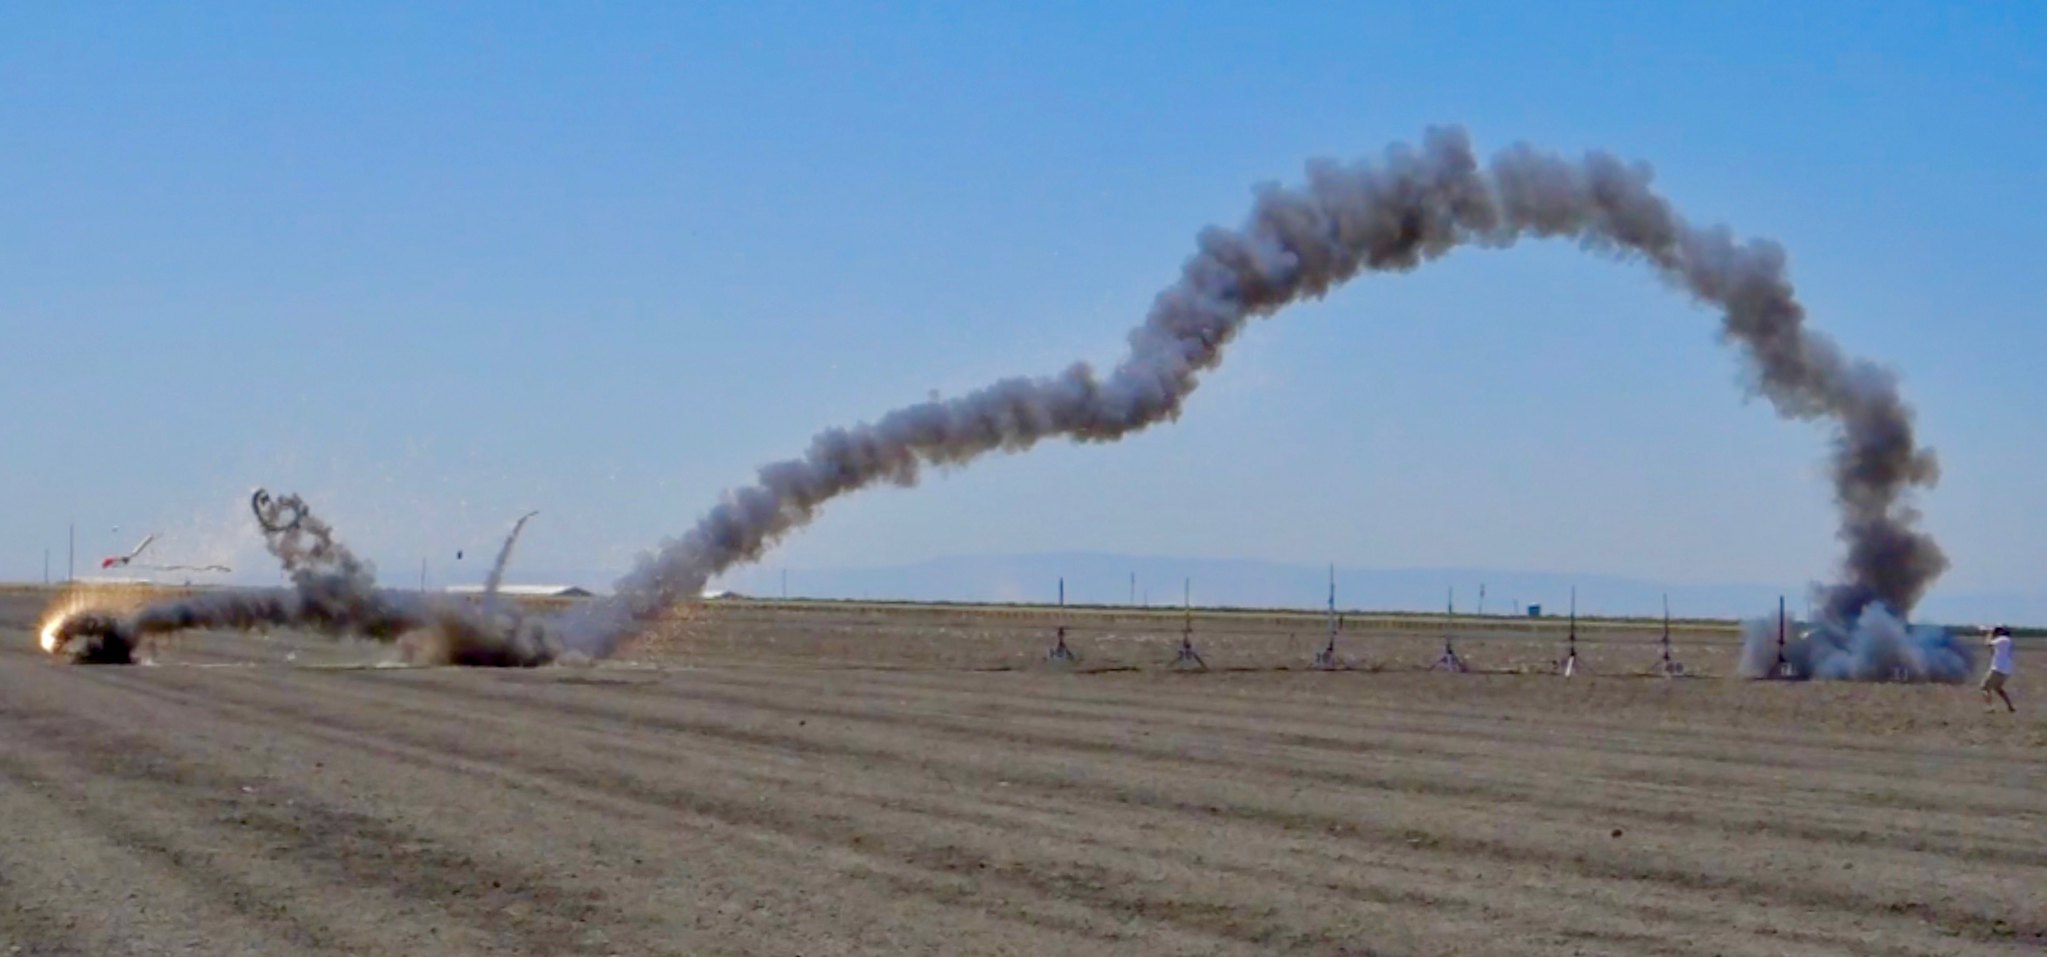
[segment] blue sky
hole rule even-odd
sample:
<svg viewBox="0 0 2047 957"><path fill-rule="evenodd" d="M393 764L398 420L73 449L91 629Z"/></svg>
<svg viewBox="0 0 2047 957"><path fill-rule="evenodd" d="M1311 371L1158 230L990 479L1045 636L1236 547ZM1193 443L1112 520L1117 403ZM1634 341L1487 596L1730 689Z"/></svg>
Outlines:
<svg viewBox="0 0 2047 957"><path fill-rule="evenodd" d="M256 484L303 491L393 578L469 578L519 511L540 508L522 553L529 573L601 582L816 430L1017 372L1052 372L1077 357L1107 365L1206 223L1237 223L1257 182L1294 179L1308 157L1368 155L1433 123L1462 123L1486 152L1518 141L1643 158L1687 216L1782 240L1814 323L1899 371L1947 476L1921 505L1955 561L1943 589L2047 590L2047 492L2042 492L2047 216L2047 9L2038 4L1314 4L718 5L8 5L0 15L0 436L0 578L33 579L73 518L88 556L162 529L166 559L226 557L260 569L240 503ZM1372 277L1254 327L1175 423L1111 447L1056 446L842 501L768 561L800 567L888 564L961 553L1093 550L1394 567L1444 565L1619 573L1684 582L1805 582L1836 562L1819 432L1742 401L1735 358L1712 338L1716 320L1633 269L1559 245L1463 254L1410 275Z"/></svg>

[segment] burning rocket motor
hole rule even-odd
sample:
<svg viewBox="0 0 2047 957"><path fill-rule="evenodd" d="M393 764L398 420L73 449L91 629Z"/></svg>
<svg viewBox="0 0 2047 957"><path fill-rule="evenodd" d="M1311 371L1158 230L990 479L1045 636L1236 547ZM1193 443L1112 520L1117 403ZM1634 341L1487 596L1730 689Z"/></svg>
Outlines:
<svg viewBox="0 0 2047 957"><path fill-rule="evenodd" d="M40 632L40 644L45 652L66 657L74 664L134 664L139 643L130 630L115 616L105 612L74 610L58 614L44 624Z"/></svg>

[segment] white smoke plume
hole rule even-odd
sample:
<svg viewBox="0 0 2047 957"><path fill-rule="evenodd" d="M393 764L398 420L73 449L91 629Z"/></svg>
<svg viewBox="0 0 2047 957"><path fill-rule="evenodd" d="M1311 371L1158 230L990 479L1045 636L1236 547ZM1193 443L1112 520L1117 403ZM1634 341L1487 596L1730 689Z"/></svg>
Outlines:
<svg viewBox="0 0 2047 957"><path fill-rule="evenodd" d="M1847 554L1841 578L1824 596L1831 617L1849 621L1874 601L1907 613L1947 565L1942 552L1919 527L1907 493L1937 481L1936 458L1919 444L1893 375L1878 366L1846 357L1832 340L1807 328L1778 245L1687 222L1651 186L1651 170L1596 151L1575 160L1523 145L1509 148L1482 165L1461 128L1428 130L1419 147L1396 144L1373 162L1310 162L1302 187L1261 186L1248 222L1236 229L1204 229L1178 281L1158 295L1145 321L1128 335L1129 352L1106 376L1081 363L1049 377L1005 379L959 398L906 405L871 423L820 432L803 456L762 466L754 484L732 490L690 530L647 557L616 585L615 594L563 623L565 643L594 655L608 654L641 623L698 594L712 575L754 559L836 497L881 482L912 486L926 465L960 465L992 451L1019 452L1053 436L1102 443L1177 417L1185 400L1250 319L1325 293L1363 272L1406 271L1462 246L1506 247L1524 238L1561 238L1613 259L1643 262L1690 296L1721 310L1723 339L1740 349L1758 391L1786 418L1827 420L1832 430L1832 477Z"/></svg>
<svg viewBox="0 0 2047 957"><path fill-rule="evenodd" d="M1774 619L1756 619L1744 623L1739 673L1750 678L1784 677L1799 680L1841 680L1866 682L1957 683L1969 681L1975 666L1974 650L1945 627L1909 625L1879 603L1871 603L1846 625L1830 621L1817 622L1807 633L1786 636L1779 662L1779 623Z"/></svg>

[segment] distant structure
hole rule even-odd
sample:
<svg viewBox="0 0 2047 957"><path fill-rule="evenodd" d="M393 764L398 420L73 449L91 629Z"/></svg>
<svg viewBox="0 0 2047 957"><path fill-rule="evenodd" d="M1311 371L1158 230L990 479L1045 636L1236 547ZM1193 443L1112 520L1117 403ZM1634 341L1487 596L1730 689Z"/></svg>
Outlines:
<svg viewBox="0 0 2047 957"><path fill-rule="evenodd" d="M86 586L128 587L153 586L159 584L153 579L144 577L90 576L81 578L74 578L73 583Z"/></svg>
<svg viewBox="0 0 2047 957"><path fill-rule="evenodd" d="M579 586L542 584L512 585L500 585L497 590L499 594L516 597L560 598L593 598L595 593ZM450 585L445 588L445 593L459 595L481 595L485 593L485 585ZM714 596L707 592L704 597L721 597L730 594L721 592Z"/></svg>

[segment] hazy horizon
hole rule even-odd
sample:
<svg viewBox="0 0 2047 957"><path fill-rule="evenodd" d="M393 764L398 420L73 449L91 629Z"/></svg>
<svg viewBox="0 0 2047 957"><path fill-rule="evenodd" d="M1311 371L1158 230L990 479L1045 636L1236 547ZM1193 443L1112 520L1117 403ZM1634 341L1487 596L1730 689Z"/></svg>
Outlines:
<svg viewBox="0 0 2047 957"><path fill-rule="evenodd" d="M1178 606L1183 585L1191 579L1194 603L1211 607L1316 609L1327 603L1329 564L1102 552L1050 552L934 556L909 563L838 567L791 567L770 563L747 567L713 582L708 589L765 598L784 596L795 599L918 601L1044 605L1056 602L1062 580L1068 604ZM1336 565L1337 606L1358 611L1440 612L1453 602L1459 613L1526 614L1528 605L1540 605L1546 615L1565 615L1574 589L1583 616L1655 617L1667 596L1673 617L1739 619L1771 614L1780 595L1795 618L1808 614L1811 582L1682 582L1601 572L1479 567L1364 567ZM2047 624L2047 592L1980 592L1939 596L1925 604L1920 617L1929 622L1973 626L1994 621L2018 625ZM575 586L600 594L608 591L608 576L596 570L567 568L514 560L506 584ZM250 577L94 569L80 573L79 580L147 579L163 584L258 583ZM491 554L472 557L428 568L427 588L474 587L482 582ZM418 586L417 566L409 575L383 570L382 583L401 590Z"/></svg>

